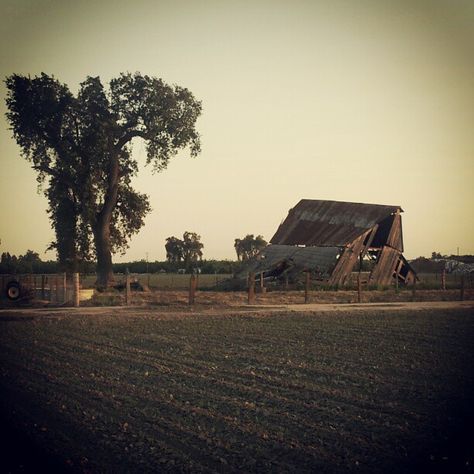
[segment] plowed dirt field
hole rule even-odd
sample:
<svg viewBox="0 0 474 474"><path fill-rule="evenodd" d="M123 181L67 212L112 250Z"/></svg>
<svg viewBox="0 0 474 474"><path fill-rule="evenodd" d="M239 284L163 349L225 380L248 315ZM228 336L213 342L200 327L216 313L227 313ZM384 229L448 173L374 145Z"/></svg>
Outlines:
<svg viewBox="0 0 474 474"><path fill-rule="evenodd" d="M118 472L365 472L471 472L473 460L474 338L474 315L471 307L447 308L373 307L367 310L361 305L325 311L314 308L305 312L287 309L250 311L226 308L203 312L161 312L155 308L125 309L30 311L3 313L0 317L0 375L2 435L8 439L4 447L2 471L9 472Z"/></svg>

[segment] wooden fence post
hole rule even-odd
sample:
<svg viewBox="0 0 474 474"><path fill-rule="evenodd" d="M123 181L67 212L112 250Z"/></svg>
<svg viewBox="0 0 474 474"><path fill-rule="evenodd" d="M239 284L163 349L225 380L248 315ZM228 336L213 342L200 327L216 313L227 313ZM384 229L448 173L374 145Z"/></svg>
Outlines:
<svg viewBox="0 0 474 474"><path fill-rule="evenodd" d="M190 278L189 291L189 305L194 305L195 301L195 296L197 284L197 279L195 274L193 273Z"/></svg>
<svg viewBox="0 0 474 474"><path fill-rule="evenodd" d="M74 307L79 307L80 305L80 287L79 272L78 274L77 272L73 274L73 301Z"/></svg>
<svg viewBox="0 0 474 474"><path fill-rule="evenodd" d="M465 275L464 272L461 276L461 281L460 296L460 300L463 301L464 301L465 283Z"/></svg>
<svg viewBox="0 0 474 474"><path fill-rule="evenodd" d="M131 304L131 297L130 278L130 274L128 268L126 270L126 281L125 296L126 304L127 306Z"/></svg>
<svg viewBox="0 0 474 474"><path fill-rule="evenodd" d="M44 274L42 275L41 276L41 299L44 300L45 298L45 288L46 278Z"/></svg>
<svg viewBox="0 0 474 474"><path fill-rule="evenodd" d="M416 280L417 282L416 276L415 276L412 287L412 301L415 301L416 295Z"/></svg>
<svg viewBox="0 0 474 474"><path fill-rule="evenodd" d="M56 289L56 303L59 304L60 298L60 279L59 275L56 275L55 279Z"/></svg>
<svg viewBox="0 0 474 474"><path fill-rule="evenodd" d="M287 273L285 273L285 285L284 287L285 291L288 291L289 283L289 278Z"/></svg>
<svg viewBox="0 0 474 474"><path fill-rule="evenodd" d="M63 302L64 304L67 300L67 276L65 272L64 271L62 279L63 293Z"/></svg>
<svg viewBox="0 0 474 474"><path fill-rule="evenodd" d="M254 272L250 272L248 276L248 304L254 304L255 302L255 274Z"/></svg>
<svg viewBox="0 0 474 474"><path fill-rule="evenodd" d="M362 293L361 295L362 290L361 285L361 274L359 271L357 279L358 297L358 303L361 303L362 299Z"/></svg>
<svg viewBox="0 0 474 474"><path fill-rule="evenodd" d="M441 284L442 290L446 290L446 271L444 268L441 275Z"/></svg>
<svg viewBox="0 0 474 474"><path fill-rule="evenodd" d="M306 271L305 274L305 303L306 305L309 301L309 292L311 277L310 271Z"/></svg>

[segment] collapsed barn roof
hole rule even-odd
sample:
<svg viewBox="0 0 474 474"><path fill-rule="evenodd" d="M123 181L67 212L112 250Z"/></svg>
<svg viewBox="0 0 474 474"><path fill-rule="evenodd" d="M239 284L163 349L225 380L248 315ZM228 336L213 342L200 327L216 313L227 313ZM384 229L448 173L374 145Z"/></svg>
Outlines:
<svg viewBox="0 0 474 474"><path fill-rule="evenodd" d="M258 258L253 260L247 265L246 270L254 273L278 271L297 270L311 269L312 271L317 272L323 277L329 277L337 262L337 260L342 251L342 247L301 247L286 245L270 245L261 251Z"/></svg>
<svg viewBox="0 0 474 474"><path fill-rule="evenodd" d="M403 256L403 244L401 218L402 209L400 206L303 199L294 208L290 209L288 215L278 228L270 243L257 257L247 265L247 272L264 273L275 275L290 271L310 271L317 274L331 284L339 285L347 282L358 260L367 257L375 263L369 277L369 283L387 285L396 277L402 283L414 282L415 273Z"/></svg>
<svg viewBox="0 0 474 474"><path fill-rule="evenodd" d="M393 206L322 200L316 200L302 199L295 207L290 210L286 218L270 241L271 244L290 245L323 246L345 246L362 234L398 211L403 212L400 206Z"/></svg>

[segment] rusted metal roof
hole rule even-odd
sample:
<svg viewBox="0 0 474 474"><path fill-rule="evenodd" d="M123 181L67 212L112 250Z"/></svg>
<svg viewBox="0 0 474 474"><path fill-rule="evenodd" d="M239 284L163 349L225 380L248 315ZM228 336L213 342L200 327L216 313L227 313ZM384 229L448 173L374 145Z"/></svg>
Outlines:
<svg viewBox="0 0 474 474"><path fill-rule="evenodd" d="M398 211L403 212L400 206L394 206L321 200L314 200L302 199L294 208L290 210L287 217L279 227L277 231L270 241L271 244L288 245L327 246L345 246L366 231L374 226L388 216Z"/></svg>
<svg viewBox="0 0 474 474"><path fill-rule="evenodd" d="M258 273L271 271L276 269L280 266L284 269L301 270L310 270L318 272L322 275L329 276L336 265L338 257L343 250L341 247L300 247L288 245L269 245L259 253L258 257L250 262L245 268L245 272L253 272Z"/></svg>

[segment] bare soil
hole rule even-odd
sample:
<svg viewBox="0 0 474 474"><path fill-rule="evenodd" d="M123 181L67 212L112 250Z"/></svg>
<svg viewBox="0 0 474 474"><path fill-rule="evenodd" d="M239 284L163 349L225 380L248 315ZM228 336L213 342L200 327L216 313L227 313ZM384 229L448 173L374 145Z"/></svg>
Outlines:
<svg viewBox="0 0 474 474"><path fill-rule="evenodd" d="M473 432L474 360L474 311L472 302L340 304L282 305L274 307L246 306L240 301L226 305L210 303L190 308L185 304L105 308L1 310L0 315L0 354L1 432L8 436L3 463L4 472L137 472L371 472L472 472L474 440Z"/></svg>

